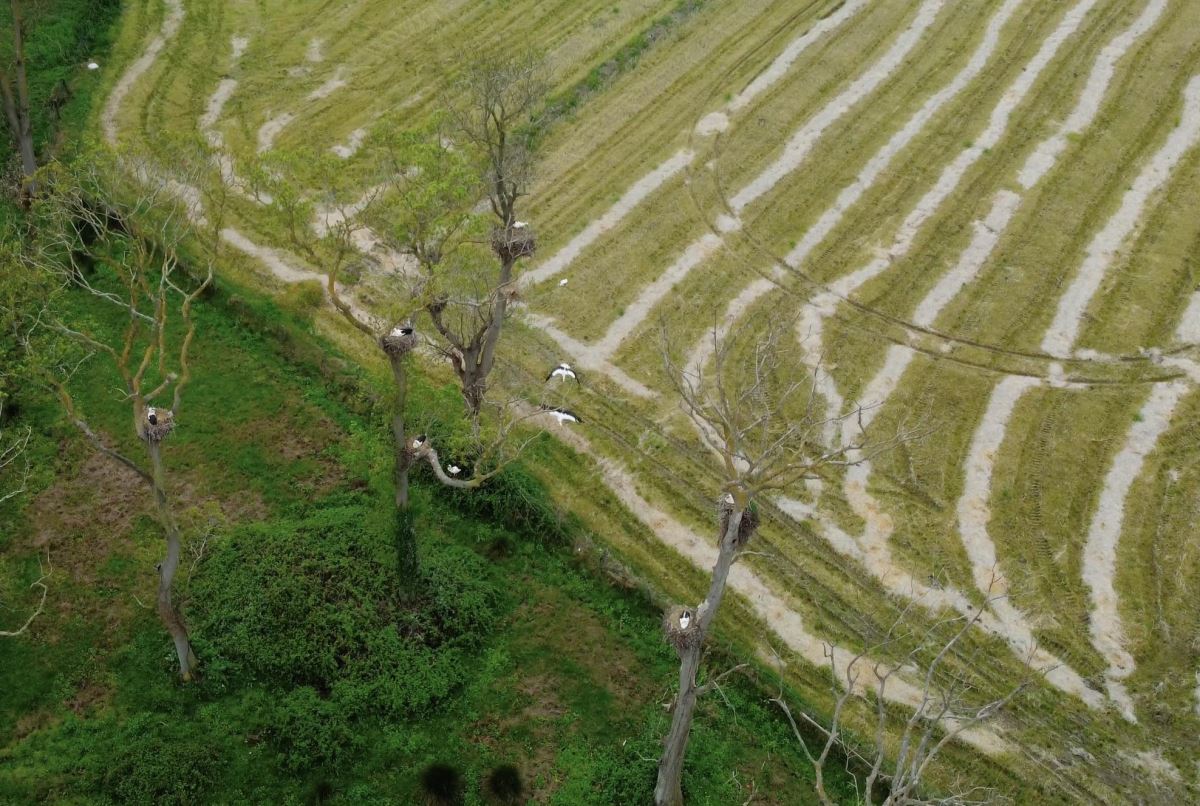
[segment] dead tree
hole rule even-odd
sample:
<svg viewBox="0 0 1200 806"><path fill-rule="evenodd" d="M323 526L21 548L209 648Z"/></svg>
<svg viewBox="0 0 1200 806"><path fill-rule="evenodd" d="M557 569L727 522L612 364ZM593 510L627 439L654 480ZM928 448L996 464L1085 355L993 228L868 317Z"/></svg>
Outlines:
<svg viewBox="0 0 1200 806"><path fill-rule="evenodd" d="M21 0L10 0L12 37L11 63L0 61L0 97L3 103L6 121L14 147L20 156L22 175L21 195L26 201L35 190L34 177L38 168L34 149L30 111L30 103L24 45L25 32Z"/></svg>
<svg viewBox="0 0 1200 806"><path fill-rule="evenodd" d="M446 106L447 137L437 144L447 152L458 148L475 167L474 176L467 177L466 187L479 187L490 211L490 228L485 243L497 268L490 274L481 260L465 261L456 268L470 277L466 295L457 299L453 291L434 290L426 307L438 332L448 345L444 349L459 379L466 408L473 420L477 420L488 389L488 378L495 365L496 351L509 306L515 297L514 270L518 261L533 254L537 245L533 227L517 218L519 202L529 191L533 175L536 146L548 88L541 61L530 54L482 58L470 64L455 84ZM459 314L453 318L447 312L454 307Z"/></svg>
<svg viewBox="0 0 1200 806"><path fill-rule="evenodd" d="M703 651L724 597L731 569L760 526L755 500L771 491L782 491L833 468L859 464L900 437L869 444L864 440L845 447L828 448L821 439L828 424L859 416L857 409L830 421L825 417L816 387L798 367L803 365L787 360L791 331L787 323L774 323L760 335L733 335L721 340L713 333L715 347L711 371L699 370L696 375L678 368L664 335L662 354L680 406L692 421L704 443L719 456L720 482L715 502L717 555L704 600L694 607L679 607L669 612L663 627L680 658L679 688L672 707L672 719L659 766L654 796L657 806L679 806L682 802L681 780L693 716L699 697L713 688L719 678L697 685Z"/></svg>
<svg viewBox="0 0 1200 806"><path fill-rule="evenodd" d="M189 212L164 182L150 186L126 181L129 162L94 153L71 167L55 165L47 174L45 194L35 210L42 243L38 252L40 264L67 284L115 307L124 323L119 336L96 335L84 324L55 319L50 326L91 355L102 355L111 363L130 415L133 435L143 444L149 462L148 468L110 444L92 426L69 390L69 370L62 368L47 379L60 399L64 415L101 453L134 472L150 488L165 536L166 553L158 568L157 611L175 646L181 677L190 681L198 668L184 620L173 600L173 586L181 555L181 534L168 492L162 445L180 422L183 395L191 379L189 352L197 328L191 308L213 279L211 259L198 275L186 272L178 250L190 231Z"/></svg>
<svg viewBox="0 0 1200 806"><path fill-rule="evenodd" d="M988 603L969 616L955 615L916 634L908 628L906 607L881 641L840 662L835 647L827 646L834 704L830 725L826 727L802 711L800 719L825 738L818 750L808 745L784 696L782 678L778 695L770 700L782 710L814 771L814 791L823 806L834 806L825 786L826 766L835 750L857 761L867 773L854 781L858 801L869 806L914 806L937 803L951 806L990 803L997 798L992 790L976 787L925 800L926 775L942 750L958 737L992 719L1030 684L1024 680L999 697L971 703L972 686L969 676L946 663L961 649L962 639L977 627ZM866 755L845 738L843 722L851 699L869 693L874 701L873 747ZM920 681L920 697L893 741L889 743L888 686L902 674ZM891 666L867 657L895 654L896 648L909 647ZM961 667L970 670L979 659L972 654Z"/></svg>

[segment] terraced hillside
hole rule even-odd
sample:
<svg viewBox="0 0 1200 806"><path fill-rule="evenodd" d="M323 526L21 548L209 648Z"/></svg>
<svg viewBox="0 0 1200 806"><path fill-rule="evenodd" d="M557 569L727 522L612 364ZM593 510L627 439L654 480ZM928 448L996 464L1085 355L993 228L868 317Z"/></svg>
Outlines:
<svg viewBox="0 0 1200 806"><path fill-rule="evenodd" d="M521 279L522 323L504 358L534 381L560 359L579 366L586 382L578 405L589 425L560 433L589 469L543 467L547 479L631 565L671 596L694 595L713 558L710 451L672 400L659 353L658 328L665 323L693 370L711 361L711 330L754 329L785 316L795 320L795 371L811 376L831 417L863 403L865 426L883 432L917 424L928 436L771 501L761 547L731 578L740 598L724 625L748 650L782 657L792 686L816 703L828 702L824 643L857 650L873 642L906 606L924 620L985 607L985 618L956 661L982 695L996 695L1032 673L1037 683L1000 721L964 737L940 775L998 787L1018 800L1183 802L1200 788L1200 226L1200 8L1194 0L758 0L490 2L219 3L202 0L131 2L99 127L107 139L158 154L164 178L178 138L201 136L219 152L223 176L237 192L223 228L229 276L270 287L320 276L270 223L243 178L254 155L303 146L333 150L355 177L357 148L379 116L401 111L416 124L432 111L459 54L508 38L545 50L572 108L553 124L530 213L543 242ZM360 243L387 273L387 244L365 231ZM894 713L901 717L916 693L898 686ZM829 444L851 445L858 432L829 430Z"/></svg>

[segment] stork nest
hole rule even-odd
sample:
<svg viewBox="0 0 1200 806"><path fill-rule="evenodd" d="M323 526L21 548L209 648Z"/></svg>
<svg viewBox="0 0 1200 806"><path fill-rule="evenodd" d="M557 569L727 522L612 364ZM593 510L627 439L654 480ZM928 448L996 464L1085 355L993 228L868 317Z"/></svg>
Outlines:
<svg viewBox="0 0 1200 806"><path fill-rule="evenodd" d="M748 507L743 514L738 531L734 538L735 548L744 548L756 532L760 522L760 517L755 507ZM718 499L717 506L717 515L721 539L723 539L728 525L728 521L733 513L733 506L732 496L727 494Z"/></svg>
<svg viewBox="0 0 1200 806"><path fill-rule="evenodd" d="M680 605L676 605L667 609L663 621L663 630L666 640L680 652L693 648L701 642L701 637L696 610ZM686 610L690 615L690 622L687 628L681 627L680 618Z"/></svg>
<svg viewBox="0 0 1200 806"><path fill-rule="evenodd" d="M175 425L173 412L166 409L156 409L156 415L157 423L150 423L146 415L143 415L141 426L141 436L148 442L160 442L174 430Z"/></svg>
<svg viewBox="0 0 1200 806"><path fill-rule="evenodd" d="M532 256L536 250L536 236L534 230L528 225L521 227L496 228L492 231L491 244L494 251L503 261L513 261L519 258Z"/></svg>
<svg viewBox="0 0 1200 806"><path fill-rule="evenodd" d="M407 354L417 347L418 339L415 330L407 335L397 335L390 331L380 338L380 343L382 348L388 355L395 356L402 356Z"/></svg>

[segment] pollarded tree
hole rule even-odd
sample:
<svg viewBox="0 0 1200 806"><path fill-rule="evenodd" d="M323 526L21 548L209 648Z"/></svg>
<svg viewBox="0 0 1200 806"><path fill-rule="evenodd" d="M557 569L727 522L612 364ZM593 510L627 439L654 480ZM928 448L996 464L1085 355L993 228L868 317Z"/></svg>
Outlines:
<svg viewBox="0 0 1200 806"><path fill-rule="evenodd" d="M870 445L864 440L850 446L830 448L821 440L829 425L814 383L787 356L793 331L787 322L776 322L759 335L734 334L721 340L713 333L715 347L711 371L688 372L678 367L664 338L663 356L681 407L694 424L704 443L718 455L721 476L716 498L718 555L710 576L708 593L697 606L676 606L665 616L664 631L680 657L679 688L672 707L672 719L660 761L654 797L657 806L679 806L682 802L681 781L685 755L698 698L716 686L719 676L697 684L704 648L725 595L730 571L756 532L760 520L755 501L765 494L789 489L830 469L860 463L898 438ZM839 416L838 421L857 419L860 409Z"/></svg>
<svg viewBox="0 0 1200 806"><path fill-rule="evenodd" d="M533 178L537 144L549 86L542 61L531 54L484 57L468 65L452 88L446 104L446 136L432 145L448 154L434 158L455 162L451 154L458 151L474 172L459 178L465 187L478 191L486 203L491 227L484 247L492 253L485 258L476 251L461 253L457 261L443 262L444 254L435 254L422 267L431 281L426 306L436 329L446 343L444 349L458 377L469 416L477 422L485 398L505 318L516 291L514 272L518 261L533 254L537 244L533 227L517 218L521 199L528 194Z"/></svg>
<svg viewBox="0 0 1200 806"><path fill-rule="evenodd" d="M489 414L484 423L474 418L467 443L456 445L456 459L468 467L444 462L433 437L412 426L408 410L409 377L417 350L431 342L420 333L421 315L442 264L473 248L481 217L472 211L480 196L475 167L459 152L445 148L434 128L414 133L384 124L372 137L364 153L377 159L382 181L364 193L342 162L324 153L274 153L254 172L260 177L259 191L296 249L326 272L325 294L342 318L380 350L390 369L389 421L393 450L393 483L398 555L405 579L416 579L419 562L409 503L409 476L414 465L425 460L440 484L458 489L476 489L499 473L525 446L513 436L515 425L531 415L517 400L482 399L478 405ZM359 304L347 287L357 281L361 297L371 299L372 311ZM303 189L306 185L322 188L316 195Z"/></svg>
<svg viewBox="0 0 1200 806"><path fill-rule="evenodd" d="M150 488L165 536L166 552L159 568L157 611L173 642L182 679L191 680L198 669L185 622L173 599L173 586L181 555L181 533L168 491L162 444L180 422L183 395L191 378L189 351L197 329L191 308L211 282L215 245L206 265L197 273L188 273L182 262L179 249L191 233L189 213L166 183L138 184L128 179L132 161L96 151L70 165L51 164L44 174L44 192L34 210L40 241L38 263L64 283L115 308L123 323L118 332L95 330L85 322L56 317L47 324L92 355L102 355L109 361L129 410L132 433L144 446L148 467L110 444L93 427L69 390L69 369L62 367L48 379L59 397L65 415L101 453L136 473Z"/></svg>

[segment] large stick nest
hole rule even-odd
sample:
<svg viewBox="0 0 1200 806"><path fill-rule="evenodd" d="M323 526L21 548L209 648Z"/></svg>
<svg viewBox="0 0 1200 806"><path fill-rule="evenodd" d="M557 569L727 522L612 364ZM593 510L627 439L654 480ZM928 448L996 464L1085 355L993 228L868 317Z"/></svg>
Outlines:
<svg viewBox="0 0 1200 806"><path fill-rule="evenodd" d="M669 608L665 613L662 626L666 640L680 652L698 646L702 639L696 610L680 605L676 605Z"/></svg>
<svg viewBox="0 0 1200 806"><path fill-rule="evenodd" d="M757 530L760 522L759 516L755 508L749 506L744 512L740 522L738 532L734 539L735 548L744 548ZM731 494L726 493L717 500L717 514L721 538L722 540L727 530L729 518L733 515L734 502Z"/></svg>
<svg viewBox="0 0 1200 806"><path fill-rule="evenodd" d="M513 226L505 228L498 227L492 230L491 242L493 249L500 258L505 261L513 261L519 258L532 256L536 250L536 236L532 227L526 224L521 226Z"/></svg>
<svg viewBox="0 0 1200 806"><path fill-rule="evenodd" d="M168 409L155 409L155 423L150 423L148 410L143 416L141 424L141 437L149 442L160 442L174 430L175 424L173 413Z"/></svg>
<svg viewBox="0 0 1200 806"><path fill-rule="evenodd" d="M380 338L381 347L390 356L402 356L407 354L417 347L418 339L417 334L410 324L405 323L396 327ZM399 331L403 328L410 331L404 335Z"/></svg>

